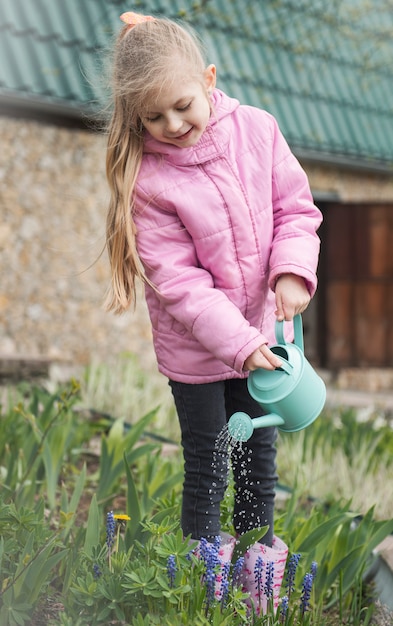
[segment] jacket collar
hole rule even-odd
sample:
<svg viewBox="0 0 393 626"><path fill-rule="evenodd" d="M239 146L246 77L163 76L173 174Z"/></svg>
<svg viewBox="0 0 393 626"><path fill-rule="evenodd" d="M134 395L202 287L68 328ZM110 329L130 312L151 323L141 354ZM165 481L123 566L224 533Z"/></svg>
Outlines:
<svg viewBox="0 0 393 626"><path fill-rule="evenodd" d="M222 119L231 114L239 105L238 100L229 97L222 91L215 89L212 95L212 113L207 128L196 145L188 148L179 148L173 145L160 142L155 139L146 131L144 149L144 154L159 154L167 161L175 165L194 165L206 162L226 152L229 143L230 135L230 131L226 124L220 123Z"/></svg>

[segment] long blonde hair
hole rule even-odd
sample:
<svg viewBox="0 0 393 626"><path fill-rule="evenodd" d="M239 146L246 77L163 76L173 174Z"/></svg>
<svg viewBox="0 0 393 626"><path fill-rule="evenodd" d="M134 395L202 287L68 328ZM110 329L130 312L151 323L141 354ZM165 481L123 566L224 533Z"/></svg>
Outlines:
<svg viewBox="0 0 393 626"><path fill-rule="evenodd" d="M148 282L138 255L136 245L136 227L133 219L134 207L133 195L143 155L144 133L140 115L147 103L157 99L163 86L167 87L182 77L201 79L205 66L202 48L196 34L173 21L165 19L155 19L131 27L125 26L120 33L115 44L112 68L112 78L113 110L108 129L106 173L110 189L110 199L107 218L106 241L111 267L111 282L106 301L106 308L117 313L125 311L135 300L135 278Z"/></svg>

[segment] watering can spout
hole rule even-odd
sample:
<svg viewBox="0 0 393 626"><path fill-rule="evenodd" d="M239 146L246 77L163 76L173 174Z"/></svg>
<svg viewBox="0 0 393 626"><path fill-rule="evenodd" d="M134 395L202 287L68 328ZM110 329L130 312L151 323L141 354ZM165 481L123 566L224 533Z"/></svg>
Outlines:
<svg viewBox="0 0 393 626"><path fill-rule="evenodd" d="M284 421L280 416L273 413L259 417L251 419L248 414L241 412L236 412L231 417L228 423L228 430L231 438L239 442L244 442L249 440L252 435L255 428L274 426L279 426L285 423Z"/></svg>

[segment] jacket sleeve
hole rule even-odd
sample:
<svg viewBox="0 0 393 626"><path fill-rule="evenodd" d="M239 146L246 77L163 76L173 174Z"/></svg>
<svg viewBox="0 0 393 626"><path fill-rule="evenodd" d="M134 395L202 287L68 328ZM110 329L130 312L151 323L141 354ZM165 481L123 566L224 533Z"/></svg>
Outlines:
<svg viewBox="0 0 393 626"><path fill-rule="evenodd" d="M272 183L273 225L273 239L271 251L269 270L269 287L274 290L277 279L281 274L292 273L301 276L305 279L311 296L315 293L317 284L316 271L318 260L320 241L316 233L322 219L321 212L314 204L306 174L295 157L291 152L287 143L280 131L276 122L273 117L273 160Z"/></svg>
<svg viewBox="0 0 393 626"><path fill-rule="evenodd" d="M165 210L158 203L143 197L140 190L136 201L143 209L136 220L137 228L137 248L147 276L156 288L156 295L162 308L175 320L183 325L211 354L241 374L246 357L268 340L256 328L251 326L239 310L221 290L215 288L212 275L199 264L192 238L181 222L176 214Z"/></svg>

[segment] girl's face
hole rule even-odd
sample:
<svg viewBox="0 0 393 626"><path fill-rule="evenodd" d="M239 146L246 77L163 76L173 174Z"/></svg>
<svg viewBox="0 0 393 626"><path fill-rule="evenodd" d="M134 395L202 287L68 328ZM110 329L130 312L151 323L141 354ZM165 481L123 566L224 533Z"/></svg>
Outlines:
<svg viewBox="0 0 393 626"><path fill-rule="evenodd" d="M216 80L216 69L214 65L210 65L204 72L204 84L197 81L184 81L162 90L158 99L141 116L142 123L149 133L158 141L171 144L181 148L191 147L197 143L204 131L209 121L210 115L210 105L207 93L214 88Z"/></svg>

